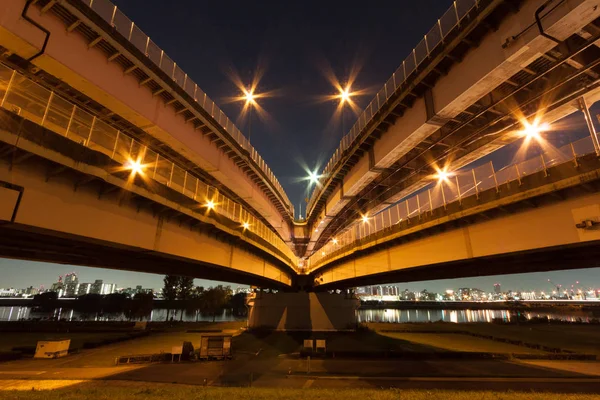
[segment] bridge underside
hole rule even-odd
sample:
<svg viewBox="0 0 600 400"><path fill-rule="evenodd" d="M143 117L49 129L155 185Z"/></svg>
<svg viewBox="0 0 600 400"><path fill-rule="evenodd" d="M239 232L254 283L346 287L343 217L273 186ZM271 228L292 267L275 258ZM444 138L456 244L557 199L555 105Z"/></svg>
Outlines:
<svg viewBox="0 0 600 400"><path fill-rule="evenodd" d="M14 258L165 274L170 273L195 277L284 289L291 286L294 274L293 263L262 239L237 223L206 209L200 209L175 191L108 165L103 156L28 121L2 111L0 115L0 256Z"/></svg>
<svg viewBox="0 0 600 400"><path fill-rule="evenodd" d="M327 289L393 282L429 280L567 269L600 267L600 162L594 154L554 167L522 178L520 183L515 181L480 193L478 198L473 196L440 208L367 237L352 249L340 249L312 271L312 279L319 289Z"/></svg>

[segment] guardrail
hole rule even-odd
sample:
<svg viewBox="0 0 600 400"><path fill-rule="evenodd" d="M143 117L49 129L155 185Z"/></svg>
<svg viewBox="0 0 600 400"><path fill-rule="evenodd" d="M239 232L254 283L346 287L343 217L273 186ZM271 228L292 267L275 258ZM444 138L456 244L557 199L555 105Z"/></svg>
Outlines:
<svg viewBox="0 0 600 400"><path fill-rule="evenodd" d="M435 26L430 30L411 52L359 116L356 122L350 130L342 139L338 147L319 176L328 177L341 157L386 102L402 85L408 81L419 66L443 41L446 37L462 20L473 8L478 7L480 0L457 0L437 22ZM309 215L322 188L321 184L315 186L307 206L307 215Z"/></svg>
<svg viewBox="0 0 600 400"><path fill-rule="evenodd" d="M447 204L473 196L479 196L480 192L494 188L498 191L500 185L516 182L520 184L523 177L566 162L572 162L582 155L595 153L594 146L590 136L557 149L551 149L533 158L506 167L496 172L491 161L473 169L462 170L430 184L419 192L373 216L365 216L363 220L357 221L332 238L326 245L309 257L309 270L316 266L331 253L341 248L358 242L370 235L408 219L415 218L441 207L445 208Z"/></svg>
<svg viewBox="0 0 600 400"><path fill-rule="evenodd" d="M289 246L274 232L241 205L219 193L217 189L204 183L190 173L131 137L84 110L52 91L34 82L5 65L0 64L0 107L5 109L93 150L104 154L122 165L124 169L139 161L137 168L147 177L176 191L198 202L200 207L207 211L208 203L213 211L239 223L241 228L257 235L274 246L293 262L297 259Z"/></svg>
<svg viewBox="0 0 600 400"><path fill-rule="evenodd" d="M252 159L262 170L285 201L288 209L294 216L294 208L281 185L274 174L250 142L224 113L177 64L146 35L143 31L109 0L80 0L110 25L140 51L184 90L209 114L214 118L216 122L234 138L241 147L247 151Z"/></svg>

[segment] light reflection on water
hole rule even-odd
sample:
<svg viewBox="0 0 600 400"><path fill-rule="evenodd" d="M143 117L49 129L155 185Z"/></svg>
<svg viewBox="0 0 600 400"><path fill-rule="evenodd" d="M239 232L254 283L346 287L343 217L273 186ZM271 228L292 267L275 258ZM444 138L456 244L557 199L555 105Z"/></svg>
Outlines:
<svg viewBox="0 0 600 400"><path fill-rule="evenodd" d="M415 309L362 309L357 312L358 322L380 322L399 323L422 322L434 322L439 321L455 323L480 322L492 322L495 320L502 320L508 322L516 315L517 311L503 310L471 310ZM582 321L587 323L591 318L591 313L580 312L568 313L530 312L520 312L528 319L539 317L547 317L550 319L572 322Z"/></svg>
<svg viewBox="0 0 600 400"><path fill-rule="evenodd" d="M124 313L107 313L100 315L93 313L89 313L85 314L69 308L59 308L49 311L34 311L31 307L23 306L0 307L0 321L15 321L33 319L51 320L84 321L127 321L128 319ZM204 315L201 313L193 311L189 312L185 311L183 317L183 321L189 322L196 321L213 321L213 315ZM153 309L151 312L144 320L156 322L167 320L167 309ZM227 309L221 314L216 315L215 321L225 322L226 321L235 321L241 319L233 316ZM179 322L181 310L171 310L169 313L169 318Z"/></svg>
<svg viewBox="0 0 600 400"><path fill-rule="evenodd" d="M386 322L393 323L432 322L441 321L455 323L478 322L492 322L496 319L510 322L515 316L518 311L502 310L473 310L469 309L457 310L433 309L362 309L357 311L358 322ZM0 321L14 321L32 319L50 319L57 320L62 319L70 321L128 321L127 317L123 314L107 314L101 315L81 313L72 309L60 308L45 312L33 311L31 307L21 306L13 306L11 307L0 307ZM588 322L592 317L591 313L578 311L560 313L538 312L520 312L528 319L539 317L547 317L551 319L569 322ZM184 312L183 321L212 321L212 315L204 315L198 312ZM154 309L144 320L157 322L167 320L167 309ZM225 310L222 314L216 316L215 321L230 321L241 320ZM169 317L177 321L180 321L180 311L170 310Z"/></svg>

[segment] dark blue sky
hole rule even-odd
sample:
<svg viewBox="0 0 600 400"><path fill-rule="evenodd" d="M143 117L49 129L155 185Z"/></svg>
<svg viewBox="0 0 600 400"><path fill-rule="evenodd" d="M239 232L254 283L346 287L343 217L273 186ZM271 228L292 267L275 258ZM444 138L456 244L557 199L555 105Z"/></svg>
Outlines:
<svg viewBox="0 0 600 400"><path fill-rule="evenodd" d="M371 94L356 100L362 110L400 64L452 3L446 0L382 1L354 4L347 1L234 1L215 1L179 0L175 2L160 0L115 0L115 4L176 62L235 121L240 115L241 105L223 104L225 99L240 92L228 77L228 71L233 67L245 83L250 83L258 65L267 66L258 91L278 91L279 97L261 100L261 104L272 118L272 123L264 124L253 118L251 141L276 174L297 209L305 197L306 183L296 183L295 179L306 175L302 167L303 163L312 168L326 163L341 138L341 125L329 123L336 107L336 102L318 103L319 96L336 93L323 74L323 64L329 64L340 80L346 80L353 66L363 65L354 87L358 89L372 88ZM355 121L350 112L346 112L346 129ZM238 127L247 134L247 125L241 122Z"/></svg>
<svg viewBox="0 0 600 400"><path fill-rule="evenodd" d="M354 89L371 89L370 95L355 99L361 109L366 105L424 35L453 2L448 0L382 1L356 3L345 1L253 1L135 0L113 0L121 10L173 59L234 121L239 117L241 106L233 104L224 104L227 97L239 94L227 72L234 69L248 85L260 64L265 74L257 91L277 91L280 96L262 100L261 104L271 117L271 123L262 123L256 117L252 123L252 142L278 177L297 209L306 195L306 183L296 183L299 177L305 176L303 165L313 168L327 162L342 133L340 121L331 122L337 102L318 103L319 96L335 94L335 90L324 76L324 65L329 65L340 80L345 82L353 67L362 66L355 83ZM78 270L82 281L101 279L123 286L161 287L162 276L155 275L0 259L0 287L50 284L60 274ZM476 286L488 288L498 280L504 287L545 289L544 283L549 278L564 282L579 280L600 287L600 269L575 272L558 272L471 279L449 282L412 283L400 286L416 289L442 290L447 287ZM580 113L569 118L569 130L552 133L552 141L557 145L585 135L585 125ZM517 144L492 157L498 168L511 159ZM349 128L356 117L346 111L345 128ZM242 121L237 125L243 132L247 132L247 125Z"/></svg>

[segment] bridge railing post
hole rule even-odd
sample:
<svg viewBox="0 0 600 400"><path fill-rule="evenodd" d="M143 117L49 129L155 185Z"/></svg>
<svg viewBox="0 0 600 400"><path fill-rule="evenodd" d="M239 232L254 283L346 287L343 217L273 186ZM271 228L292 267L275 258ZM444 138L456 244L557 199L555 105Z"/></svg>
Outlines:
<svg viewBox="0 0 600 400"><path fill-rule="evenodd" d="M459 184L458 175L455 175L455 179L456 183L457 191L458 196L459 204L462 204L462 200L460 188Z"/></svg>
<svg viewBox="0 0 600 400"><path fill-rule="evenodd" d="M444 209L446 210L447 207L444 187L444 182L443 179L440 183L440 186L442 197Z"/></svg>
<svg viewBox="0 0 600 400"><path fill-rule="evenodd" d="M427 194L428 192L429 206L430 210L430 215L432 215L433 211L433 207L431 193L431 189L428 189Z"/></svg>
<svg viewBox="0 0 600 400"><path fill-rule="evenodd" d="M476 177L475 168L474 168L470 171L472 171L473 180L474 182L474 186L476 197L478 200L479 198L479 192L478 185Z"/></svg>
<svg viewBox="0 0 600 400"><path fill-rule="evenodd" d="M499 187L495 171L492 161L489 162L492 171L492 175L494 180L496 191L498 194L499 192Z"/></svg>
<svg viewBox="0 0 600 400"><path fill-rule="evenodd" d="M421 220L421 212L420 208L421 210L419 195L416 196L417 206L417 211L419 220Z"/></svg>
<svg viewBox="0 0 600 400"><path fill-rule="evenodd" d="M547 177L548 175L546 163L544 157L544 153L541 153L540 156L542 164L544 171L544 176Z"/></svg>
<svg viewBox="0 0 600 400"><path fill-rule="evenodd" d="M570 144L571 152L572 150L573 159L575 167L578 167L577 155L572 141Z"/></svg>
<svg viewBox="0 0 600 400"><path fill-rule="evenodd" d="M54 95L54 91L50 91L50 96L47 103L42 119L41 124L43 127L46 120Z"/></svg>
<svg viewBox="0 0 600 400"><path fill-rule="evenodd" d="M521 183L522 185L521 179L520 170L519 172L518 164L513 165L515 166L515 170L517 175L517 179L520 187Z"/></svg>

